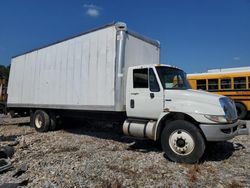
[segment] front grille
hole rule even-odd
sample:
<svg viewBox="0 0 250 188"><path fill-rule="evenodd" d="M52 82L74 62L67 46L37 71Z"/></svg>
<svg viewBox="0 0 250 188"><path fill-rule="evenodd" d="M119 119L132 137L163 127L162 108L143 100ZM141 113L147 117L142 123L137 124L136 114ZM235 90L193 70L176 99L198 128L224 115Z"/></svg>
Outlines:
<svg viewBox="0 0 250 188"><path fill-rule="evenodd" d="M226 134L230 134L231 132L231 128L226 128L228 129L221 129L222 132Z"/></svg>
<svg viewBox="0 0 250 188"><path fill-rule="evenodd" d="M226 134L230 134L236 131L237 129L237 125L231 128L221 129L222 132Z"/></svg>

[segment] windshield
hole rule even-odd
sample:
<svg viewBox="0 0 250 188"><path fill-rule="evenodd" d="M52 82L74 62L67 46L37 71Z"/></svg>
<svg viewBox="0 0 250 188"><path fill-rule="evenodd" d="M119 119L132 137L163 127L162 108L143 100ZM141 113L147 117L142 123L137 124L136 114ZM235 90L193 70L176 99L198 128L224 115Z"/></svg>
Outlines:
<svg viewBox="0 0 250 188"><path fill-rule="evenodd" d="M156 69L160 78L162 84L164 89L191 89L189 83L186 78L186 73L181 70L175 68L167 67L156 67Z"/></svg>

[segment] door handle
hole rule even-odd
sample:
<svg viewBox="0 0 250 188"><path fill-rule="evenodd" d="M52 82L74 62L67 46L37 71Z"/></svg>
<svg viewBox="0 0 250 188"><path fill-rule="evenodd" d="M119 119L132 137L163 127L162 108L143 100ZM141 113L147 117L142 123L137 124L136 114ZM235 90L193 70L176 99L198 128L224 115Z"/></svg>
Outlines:
<svg viewBox="0 0 250 188"><path fill-rule="evenodd" d="M155 96L154 93L150 93L150 97L152 100Z"/></svg>
<svg viewBox="0 0 250 188"><path fill-rule="evenodd" d="M172 101L172 99L165 99L165 101Z"/></svg>
<svg viewBox="0 0 250 188"><path fill-rule="evenodd" d="M140 93L131 93L131 95L138 95Z"/></svg>
<svg viewBox="0 0 250 188"><path fill-rule="evenodd" d="M130 108L134 108L135 106L135 104L134 99L131 99L130 102Z"/></svg>

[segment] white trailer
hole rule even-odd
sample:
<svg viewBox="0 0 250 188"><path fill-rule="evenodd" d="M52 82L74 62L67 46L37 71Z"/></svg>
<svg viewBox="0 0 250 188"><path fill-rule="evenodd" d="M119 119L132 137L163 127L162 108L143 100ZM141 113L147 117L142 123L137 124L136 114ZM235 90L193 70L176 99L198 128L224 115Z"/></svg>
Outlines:
<svg viewBox="0 0 250 188"><path fill-rule="evenodd" d="M125 111L125 102L123 92L123 84L127 68L134 65L147 64L159 64L159 42L150 40L134 33L129 32L125 37L121 35L126 28L125 24L114 24L93 30L71 38L42 48L36 49L24 54L16 56L12 59L10 77L8 91L8 107L68 109L75 110Z"/></svg>
<svg viewBox="0 0 250 188"><path fill-rule="evenodd" d="M237 120L237 115L234 104L229 98L200 91L191 90L184 72L179 68L160 64L160 47L159 42L129 31L125 23L116 23L89 31L76 36L17 56L12 59L8 90L8 99L7 104L10 109L31 111L31 123L37 131L44 132L54 129L57 123L57 118L70 115L90 118L94 116L101 117L112 120L116 117L123 122L123 132L128 135L156 140L160 139L164 151L172 161L193 163L198 161L205 151L206 141L220 141L230 139L237 135L247 134L248 130L245 123Z"/></svg>

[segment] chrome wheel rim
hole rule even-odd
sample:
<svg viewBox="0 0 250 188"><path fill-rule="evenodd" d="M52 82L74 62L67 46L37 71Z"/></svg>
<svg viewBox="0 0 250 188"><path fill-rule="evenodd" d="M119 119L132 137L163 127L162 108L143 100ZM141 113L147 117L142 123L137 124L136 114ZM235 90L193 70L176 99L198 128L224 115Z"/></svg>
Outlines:
<svg viewBox="0 0 250 188"><path fill-rule="evenodd" d="M39 113L35 118L35 125L37 128L41 128L43 126L42 117Z"/></svg>
<svg viewBox="0 0 250 188"><path fill-rule="evenodd" d="M172 150L175 153L179 155L184 155L182 156L189 155L194 150L195 144L193 137L187 131L183 130L176 130L170 135L169 140L169 145Z"/></svg>

